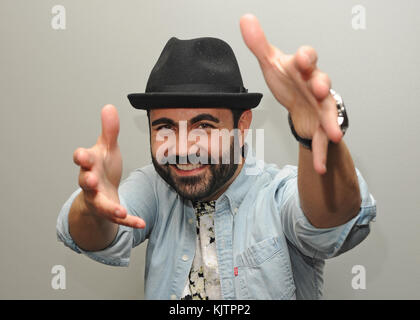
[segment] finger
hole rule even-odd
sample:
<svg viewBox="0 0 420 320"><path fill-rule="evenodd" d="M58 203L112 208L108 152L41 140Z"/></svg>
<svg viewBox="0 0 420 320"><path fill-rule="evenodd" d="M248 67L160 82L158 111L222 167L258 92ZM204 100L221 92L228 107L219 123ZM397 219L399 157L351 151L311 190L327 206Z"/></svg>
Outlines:
<svg viewBox="0 0 420 320"><path fill-rule="evenodd" d="M275 49L267 40L258 20L254 15L250 14L246 14L241 17L240 22L240 27L243 39L248 48L250 49L262 65L267 65L275 54Z"/></svg>
<svg viewBox="0 0 420 320"><path fill-rule="evenodd" d="M92 172L90 171L86 171L82 169L79 175L79 185L82 189L86 191L90 191L97 190L98 184L98 179L96 175Z"/></svg>
<svg viewBox="0 0 420 320"><path fill-rule="evenodd" d="M316 172L322 175L327 172L326 164L328 148L328 142L329 144L328 137L320 125L314 134L312 141L313 164L313 165Z"/></svg>
<svg viewBox="0 0 420 320"><path fill-rule="evenodd" d="M78 148L74 151L73 156L73 160L75 164L81 167L86 170L88 170L92 168L94 161L94 156L92 152L87 149L83 148Z"/></svg>
<svg viewBox="0 0 420 320"><path fill-rule="evenodd" d="M114 147L117 143L118 136L119 132L119 119L117 109L112 105L109 104L104 106L101 112L102 131L101 136L101 141L110 149Z"/></svg>
<svg viewBox="0 0 420 320"><path fill-rule="evenodd" d="M338 118L338 113L335 100L330 93L324 100L319 103L321 107L319 113L320 120L321 124L327 135L329 139L335 143L339 143L343 136L343 135L337 120Z"/></svg>
<svg viewBox="0 0 420 320"><path fill-rule="evenodd" d="M123 219L115 219L115 223L117 223L121 225L124 225L129 227L142 229L145 228L145 224L146 225L144 220L136 216L127 214L125 218Z"/></svg>
<svg viewBox="0 0 420 320"><path fill-rule="evenodd" d="M316 65L318 58L317 53L314 48L313 48L309 46L301 46L297 51L295 55L295 63L296 69L300 71L304 76L311 73L316 69Z"/></svg>
<svg viewBox="0 0 420 320"><path fill-rule="evenodd" d="M127 210L121 205L114 201L112 201L101 192L97 192L93 198L89 200L98 213L108 219L113 221L118 218L125 218L127 215Z"/></svg>
<svg viewBox="0 0 420 320"><path fill-rule="evenodd" d="M310 78L308 82L308 85L312 93L316 98L319 102L323 100L329 95L331 86L331 81L329 77L326 73L322 72L318 69L314 71L313 71Z"/></svg>

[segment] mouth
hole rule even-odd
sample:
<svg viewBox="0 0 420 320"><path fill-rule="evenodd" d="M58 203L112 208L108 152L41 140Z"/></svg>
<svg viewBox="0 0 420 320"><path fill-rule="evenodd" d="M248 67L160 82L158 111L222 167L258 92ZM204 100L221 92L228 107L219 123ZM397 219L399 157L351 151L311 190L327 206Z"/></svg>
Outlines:
<svg viewBox="0 0 420 320"><path fill-rule="evenodd" d="M203 171L209 165L199 164L176 164L174 165L170 165L178 175L183 176L188 176L195 175Z"/></svg>

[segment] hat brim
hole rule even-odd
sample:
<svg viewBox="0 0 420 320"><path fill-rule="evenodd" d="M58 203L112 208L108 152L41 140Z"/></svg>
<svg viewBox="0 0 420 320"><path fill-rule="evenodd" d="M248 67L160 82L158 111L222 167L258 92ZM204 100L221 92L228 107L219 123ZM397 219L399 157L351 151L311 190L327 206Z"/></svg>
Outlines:
<svg viewBox="0 0 420 320"><path fill-rule="evenodd" d="M138 93L128 94L128 98L133 108L146 110L160 108L220 108L243 109L249 109L257 107L260 102L263 95L260 93L219 93L221 92L209 93L174 92L162 93L153 92L149 93Z"/></svg>

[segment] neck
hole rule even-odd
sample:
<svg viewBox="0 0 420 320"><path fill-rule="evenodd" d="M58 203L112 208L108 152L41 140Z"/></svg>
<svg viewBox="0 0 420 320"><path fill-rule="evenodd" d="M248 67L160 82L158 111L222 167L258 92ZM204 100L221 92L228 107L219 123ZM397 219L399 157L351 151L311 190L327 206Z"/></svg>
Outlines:
<svg viewBox="0 0 420 320"><path fill-rule="evenodd" d="M214 194L204 199L201 200L203 201L209 201L216 200L226 191L236 178L239 174L242 169L245 159L243 158L242 157L242 161L238 166L233 176L223 185L221 189L220 189Z"/></svg>

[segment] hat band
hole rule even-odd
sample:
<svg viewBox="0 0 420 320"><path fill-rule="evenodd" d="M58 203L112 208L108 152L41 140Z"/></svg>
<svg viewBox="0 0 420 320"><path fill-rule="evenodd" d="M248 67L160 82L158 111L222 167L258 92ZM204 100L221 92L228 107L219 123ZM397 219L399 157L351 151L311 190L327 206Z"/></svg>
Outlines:
<svg viewBox="0 0 420 320"><path fill-rule="evenodd" d="M208 92L235 93L245 93L249 91L242 86L236 87L238 86L229 86L213 84L178 84L176 85L166 85L154 86L145 90L149 93L170 92Z"/></svg>

